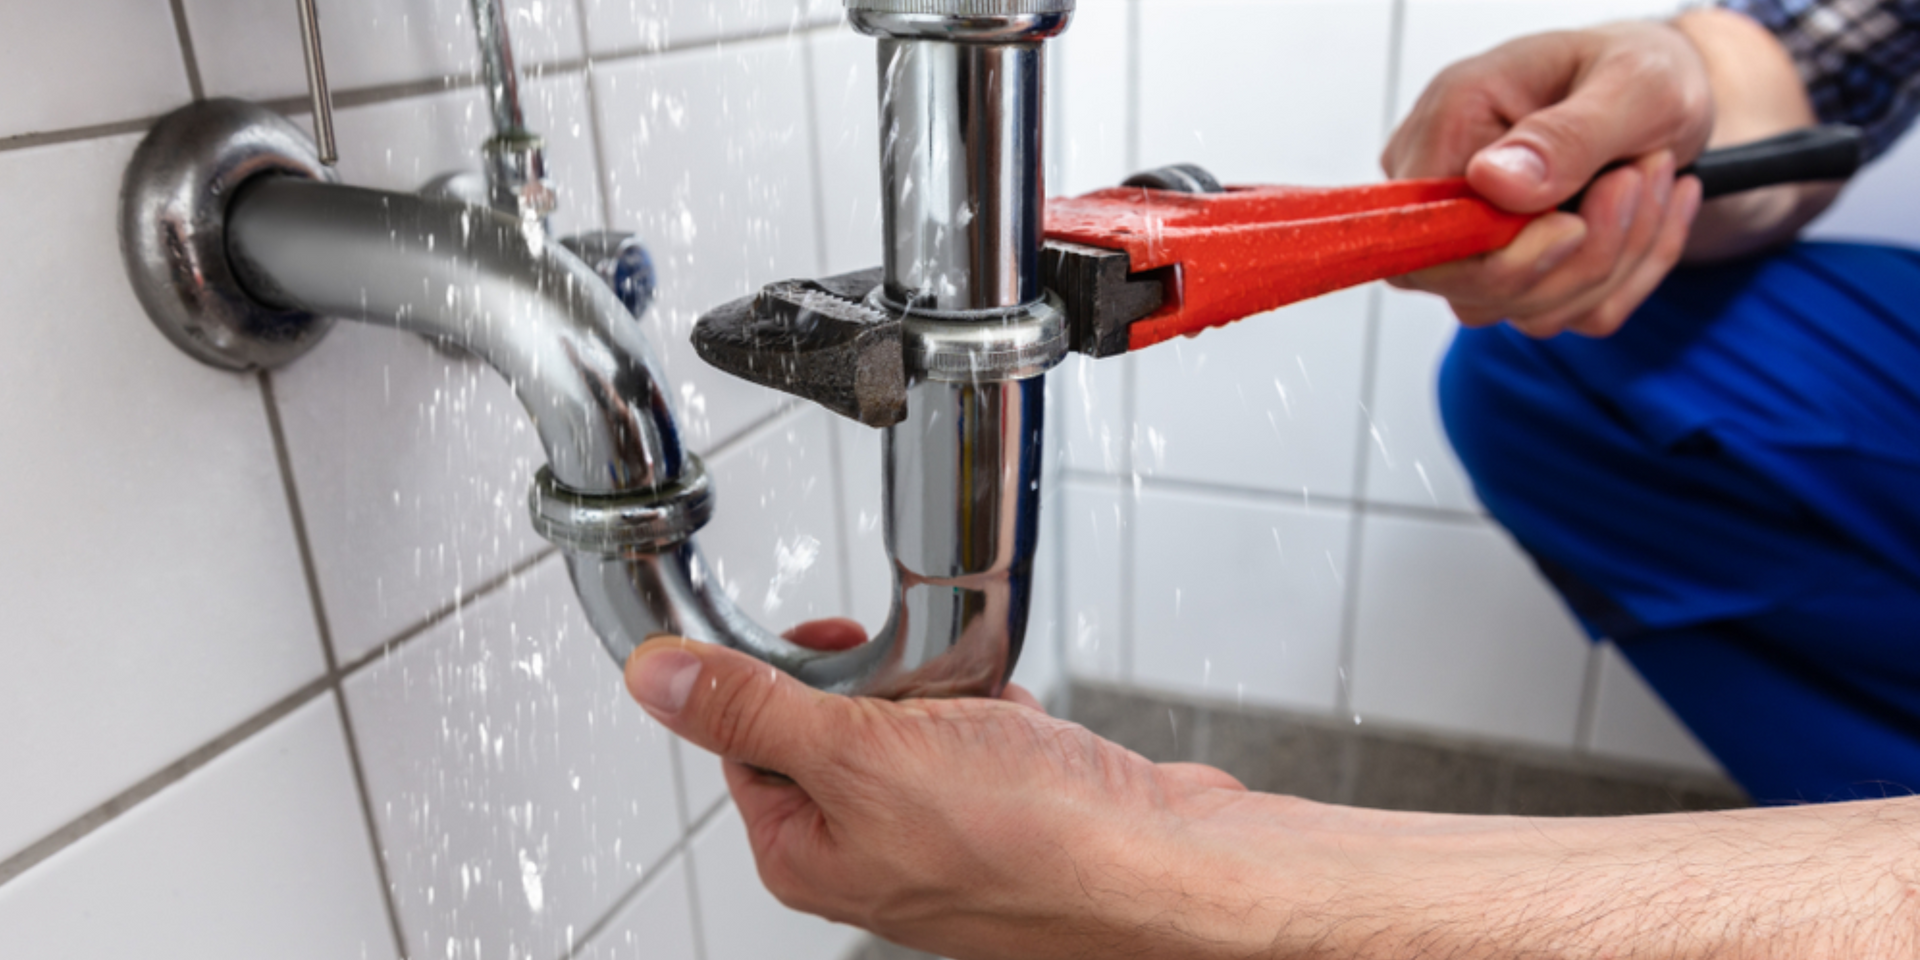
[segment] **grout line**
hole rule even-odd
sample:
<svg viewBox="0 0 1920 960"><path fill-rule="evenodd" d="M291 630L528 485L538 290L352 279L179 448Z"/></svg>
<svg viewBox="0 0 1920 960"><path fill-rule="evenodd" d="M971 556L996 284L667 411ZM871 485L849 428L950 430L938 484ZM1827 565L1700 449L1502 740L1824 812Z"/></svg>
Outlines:
<svg viewBox="0 0 1920 960"><path fill-rule="evenodd" d="M724 798L712 806L688 831L685 838L689 908L691 916L696 960L706 960L709 955L699 884L697 878L696 856L692 846L692 838L707 826L729 802Z"/></svg>
<svg viewBox="0 0 1920 960"><path fill-rule="evenodd" d="M1054 508L1043 516L1043 521L1051 524L1054 547L1051 559L1054 567L1053 600L1055 623L1054 643L1058 675L1057 684L1049 712L1060 717L1071 716L1073 702L1072 691L1075 673L1070 637L1074 629L1068 616L1071 612L1066 517L1069 472L1065 467L1064 451L1058 449L1060 433L1049 431L1056 449L1055 463L1061 467L1053 474L1050 499ZM1059 382L1056 378L1049 382L1049 389ZM1059 410L1049 403L1049 410ZM1054 415L1055 421L1065 419Z"/></svg>
<svg viewBox="0 0 1920 960"><path fill-rule="evenodd" d="M812 189L813 230L816 247L816 270L821 277L830 274L823 155L821 144L821 117L813 41L810 37L800 42L802 68L805 74L803 88L805 107L810 181Z"/></svg>
<svg viewBox="0 0 1920 960"><path fill-rule="evenodd" d="M668 872L667 868L676 856L682 858L686 873L697 957L705 958L704 934L699 917L699 904L692 846L693 837L707 826L726 805L723 801L714 805L696 822L684 830L679 838L659 857L659 866L647 872L631 887L617 898L605 913L587 928L562 956L560 960L574 960L634 902L650 888L657 878Z"/></svg>
<svg viewBox="0 0 1920 960"><path fill-rule="evenodd" d="M1378 283L1369 289L1367 316L1363 338L1363 361L1360 395L1363 399L1356 427L1358 435L1352 471L1353 489L1356 495L1349 521L1349 536L1340 633L1335 711L1340 716L1355 716L1352 693L1357 655L1357 637L1366 522L1370 506L1366 498L1371 458L1372 415L1370 411L1376 395L1384 295Z"/></svg>
<svg viewBox="0 0 1920 960"><path fill-rule="evenodd" d="M277 722L331 689L330 677L317 677L264 709L64 825L0 863L0 885L4 885L172 785L192 774L240 743Z"/></svg>
<svg viewBox="0 0 1920 960"><path fill-rule="evenodd" d="M1573 748L1576 753L1586 754L1594 752L1600 686L1604 662L1604 647L1612 641L1590 642L1583 682Z"/></svg>
<svg viewBox="0 0 1920 960"><path fill-rule="evenodd" d="M1120 593L1122 608L1118 613L1120 620L1120 676L1129 680L1134 679L1136 633L1134 596L1137 588L1137 528L1139 500L1144 487L1144 479L1139 472L1136 457L1138 422L1137 418L1138 364L1134 355L1130 354L1123 359L1122 389L1123 467L1131 488L1123 490L1120 500Z"/></svg>
<svg viewBox="0 0 1920 960"><path fill-rule="evenodd" d="M847 466L844 461L841 431L846 428L838 416L827 423L829 470L834 488L833 495L835 538L838 544L838 565L840 572L840 601L844 616L851 618L854 614L853 578L853 548L856 541L853 528L849 522L849 505L847 501L850 489L847 479Z"/></svg>
<svg viewBox="0 0 1920 960"><path fill-rule="evenodd" d="M1309 505L1302 506L1300 492L1264 489L1178 478L1143 476L1140 480L1142 490L1237 499L1312 511L1336 509L1358 511L1364 508L1367 514L1456 525L1479 526L1488 523L1490 519L1485 513L1315 494ZM1067 468L1062 478L1064 482L1122 492L1130 492L1132 485L1129 477Z"/></svg>
<svg viewBox="0 0 1920 960"><path fill-rule="evenodd" d="M593 66L663 55L707 47L785 37L799 37L838 28L838 23L821 23L795 29L785 27L752 31L693 43L629 48L604 55L538 63L523 69L522 74L538 78L588 72ZM476 88L482 84L477 75L450 74L421 80L334 91L333 100L336 110L373 105L452 91ZM95 139L146 131L160 118L155 116L93 125L0 137L0 152ZM305 93L294 96L254 101L260 105L287 115L303 115L311 111L311 100Z"/></svg>
<svg viewBox="0 0 1920 960"><path fill-rule="evenodd" d="M289 447L279 410L271 372L263 370L256 375L292 527L302 566L303 575L328 675L338 674L339 666L307 527L290 456Z"/></svg>
<svg viewBox="0 0 1920 960"><path fill-rule="evenodd" d="M686 883L690 926L692 931L695 960L707 960L708 950L695 858L689 844L685 857Z"/></svg>
<svg viewBox="0 0 1920 960"><path fill-rule="evenodd" d="M184 69L193 101L197 102L207 99L183 0L171 0L170 4L178 41L182 53Z"/></svg>
<svg viewBox="0 0 1920 960"><path fill-rule="evenodd" d="M684 741L670 732L666 732L670 739L669 762L670 769L675 782L675 808L683 836L691 829L692 818L687 797L684 752Z"/></svg>
<svg viewBox="0 0 1920 960"><path fill-rule="evenodd" d="M655 869L645 871L639 880L615 899L608 909L576 938L561 955L560 960L574 960L616 921L622 913L651 888L658 878L667 874L675 857L684 856L687 838L681 837L660 859Z"/></svg>
<svg viewBox="0 0 1920 960"><path fill-rule="evenodd" d="M338 671L343 681L354 676L371 665L393 654L406 645L471 606L518 579L558 553L559 548L549 545L510 568L431 612L422 619L345 665Z"/></svg>
<svg viewBox="0 0 1920 960"><path fill-rule="evenodd" d="M624 48L610 53L539 62L519 69L522 76L531 79L548 79L576 73L587 74L595 67L737 43L748 43L777 38L799 37L832 28L828 26L814 26L797 31L785 27L756 30L689 43ZM478 73L457 73L388 84L338 90L332 94L336 110L378 104L444 92L479 88L484 83ZM311 111L311 97L300 95L258 101L264 106L285 114L302 115Z"/></svg>
<svg viewBox="0 0 1920 960"><path fill-rule="evenodd" d="M1382 145L1392 134L1400 105L1398 93L1405 52L1406 0L1394 0L1391 7L1388 56L1382 136Z"/></svg>
<svg viewBox="0 0 1920 960"><path fill-rule="evenodd" d="M1129 175L1140 169L1143 143L1141 115L1142 87L1142 17L1140 0L1128 0L1128 20L1126 38L1127 77L1125 95L1126 127L1125 160Z"/></svg>
<svg viewBox="0 0 1920 960"><path fill-rule="evenodd" d="M407 956L405 940L367 780L356 731L341 680L337 652L330 625L285 432L270 371L261 370L257 379L299 556L327 672L328 686L333 692L360 809L391 934L399 957Z"/></svg>
<svg viewBox="0 0 1920 960"><path fill-rule="evenodd" d="M29 133L0 138L0 152L6 152L44 146L86 141L146 131L158 121L159 117L146 117L133 120L121 121L55 131Z"/></svg>
<svg viewBox="0 0 1920 960"><path fill-rule="evenodd" d="M1372 407L1377 405L1378 372L1383 336L1384 291L1378 283L1371 286L1363 342L1363 365L1360 395L1363 399L1353 470L1353 490L1341 626L1335 709L1338 715L1359 718L1352 703L1357 658L1358 620L1361 610L1361 592L1367 516L1378 508L1367 497L1371 463ZM1383 101L1382 142L1390 135L1397 110L1397 92L1404 48L1405 0L1392 0L1387 55L1387 76ZM1357 754L1348 760L1357 764Z"/></svg>
<svg viewBox="0 0 1920 960"><path fill-rule="evenodd" d="M808 409L810 405L795 398L786 398L775 410L729 435L698 455L710 466L768 434L784 420Z"/></svg>
<svg viewBox="0 0 1920 960"><path fill-rule="evenodd" d="M308 682L299 689L146 778L55 830L16 854L0 862L0 886L8 882L189 775L317 697L340 689L344 681L431 629L466 606L476 602L509 583L559 552L550 546L461 597L356 660ZM378 854L376 838L376 869L381 875L383 897L391 897L383 860ZM349 729L348 742L357 777L362 785L356 742ZM389 915L398 936L397 913ZM371 817L371 806L363 806L363 813Z"/></svg>
<svg viewBox="0 0 1920 960"><path fill-rule="evenodd" d="M589 118L590 138L595 166L595 177L599 191L603 230L616 230L612 176L605 140L603 121L593 75L596 61L589 51L583 59L582 73ZM575 0L574 4L577 27L582 50L591 51L591 43L587 27L586 0Z"/></svg>

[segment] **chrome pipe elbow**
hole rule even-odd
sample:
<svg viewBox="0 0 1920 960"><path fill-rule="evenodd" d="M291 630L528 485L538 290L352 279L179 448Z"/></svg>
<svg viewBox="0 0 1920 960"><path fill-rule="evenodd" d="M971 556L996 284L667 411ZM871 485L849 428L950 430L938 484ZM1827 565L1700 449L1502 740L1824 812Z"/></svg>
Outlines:
<svg viewBox="0 0 1920 960"><path fill-rule="evenodd" d="M625 307L592 270L555 241L518 218L451 200L405 195L285 177L261 177L239 188L226 215L227 252L242 287L262 304L402 329L459 346L484 360L507 379L534 422L557 480L576 493L613 495L669 487L685 473L688 457L649 345Z"/></svg>

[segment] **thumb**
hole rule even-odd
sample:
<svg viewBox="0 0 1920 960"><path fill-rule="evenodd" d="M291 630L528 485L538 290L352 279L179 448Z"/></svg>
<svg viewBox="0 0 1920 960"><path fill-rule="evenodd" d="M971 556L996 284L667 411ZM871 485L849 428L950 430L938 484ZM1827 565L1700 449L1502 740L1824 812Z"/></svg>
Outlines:
<svg viewBox="0 0 1920 960"><path fill-rule="evenodd" d="M626 664L625 679L630 693L649 714L680 737L724 758L799 779L811 769L820 744L833 742L825 732L831 724L835 698L811 689L775 667L719 646L664 636L650 641L638 648Z"/></svg>
<svg viewBox="0 0 1920 960"><path fill-rule="evenodd" d="M1578 84L1564 100L1523 117L1504 135L1478 152L1469 162L1466 175L1474 190L1497 206L1513 212L1532 213L1549 210L1577 194L1607 165L1671 147L1677 155L1687 155L1699 145L1675 143L1686 124L1685 113L1668 96L1648 97L1646 78L1626 69L1608 69L1602 66Z"/></svg>

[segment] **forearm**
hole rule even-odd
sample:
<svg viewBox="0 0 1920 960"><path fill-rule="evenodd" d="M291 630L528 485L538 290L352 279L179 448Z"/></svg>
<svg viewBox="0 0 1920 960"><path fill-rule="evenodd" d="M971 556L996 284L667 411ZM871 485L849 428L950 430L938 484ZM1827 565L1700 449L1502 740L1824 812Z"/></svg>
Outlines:
<svg viewBox="0 0 1920 960"><path fill-rule="evenodd" d="M1920 956L1920 801L1910 800L1724 813L1596 820L1458 817L1348 810L1255 795L1242 807L1187 833L1183 842L1201 848L1212 910L1189 912L1192 920L1211 915L1214 925L1190 931L1155 956L1310 958L1564 958L1587 957L1742 960L1814 960Z"/></svg>
<svg viewBox="0 0 1920 960"><path fill-rule="evenodd" d="M1715 106L1715 120L1709 145L1715 147L1745 143L1815 124L1816 115L1789 53L1765 27L1740 14L1718 9L1701 9L1678 16L1672 24L1694 44L1706 65ZM1838 198L1840 185L1823 183L1775 187L1715 200L1703 205L1689 239L1685 258L1693 263L1729 259L1771 247L1790 239Z"/></svg>

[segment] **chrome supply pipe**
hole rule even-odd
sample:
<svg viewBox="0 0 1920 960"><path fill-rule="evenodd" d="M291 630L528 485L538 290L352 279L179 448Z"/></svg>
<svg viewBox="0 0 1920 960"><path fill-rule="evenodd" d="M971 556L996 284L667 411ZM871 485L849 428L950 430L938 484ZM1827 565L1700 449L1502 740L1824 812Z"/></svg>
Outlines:
<svg viewBox="0 0 1920 960"><path fill-rule="evenodd" d="M487 94L495 137L525 133L526 127L519 97L518 76L505 12L501 0L472 0L482 81Z"/></svg>
<svg viewBox="0 0 1920 960"><path fill-rule="evenodd" d="M472 0L483 87L486 91L494 135L482 146L491 205L533 220L542 220L558 208L558 199L547 173L543 138L527 129L519 93L519 80L503 0Z"/></svg>

